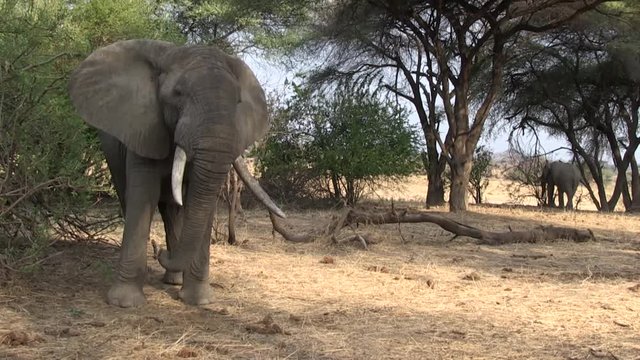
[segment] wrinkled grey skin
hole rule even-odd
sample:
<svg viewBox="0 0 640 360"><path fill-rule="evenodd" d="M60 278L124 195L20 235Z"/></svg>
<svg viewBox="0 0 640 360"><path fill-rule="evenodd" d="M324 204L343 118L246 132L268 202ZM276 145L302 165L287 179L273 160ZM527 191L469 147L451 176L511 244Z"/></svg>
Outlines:
<svg viewBox="0 0 640 360"><path fill-rule="evenodd" d="M548 206L555 207L554 198L555 188L557 187L558 191L560 208L565 208L563 193L566 194L567 200L566 209L573 209L573 198L581 179L581 175L579 170L576 165L559 161L555 161L550 163L546 161L541 178L542 188L542 194L544 197L546 192Z"/></svg>
<svg viewBox="0 0 640 360"><path fill-rule="evenodd" d="M69 88L72 101L80 115L92 126L98 129L101 142L125 218L123 240L116 278L107 295L108 303L123 307L144 305L145 299L142 289L147 273L147 245L154 209L158 207L164 222L168 251L164 252L161 261L166 270L164 282L182 284L179 297L188 304L205 304L211 301L211 289L208 282L210 234L216 198L232 163L246 148L265 133L269 125L264 93L250 69L240 60L209 46L178 46L165 42L149 40L130 40L115 43L97 50L81 63L71 76ZM177 205L171 194L170 174L176 144L186 151L187 161L183 184L184 206Z"/></svg>

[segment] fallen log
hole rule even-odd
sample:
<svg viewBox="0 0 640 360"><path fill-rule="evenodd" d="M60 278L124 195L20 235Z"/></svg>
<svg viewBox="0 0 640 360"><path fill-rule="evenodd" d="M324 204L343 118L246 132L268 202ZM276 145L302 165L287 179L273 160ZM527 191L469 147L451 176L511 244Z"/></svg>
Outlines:
<svg viewBox="0 0 640 360"><path fill-rule="evenodd" d="M527 231L494 232L482 230L435 214L423 212L411 213L405 210L398 212L394 210L382 213L374 213L348 209L346 216L342 216L330 227L335 229L362 224L385 224L408 223L419 223L424 222L433 223L450 232L456 236L465 236L480 240L482 244L498 245L512 243L533 243L558 239L565 239L580 242L595 240L595 236L591 230L583 230L565 227L547 226L539 226Z"/></svg>
<svg viewBox="0 0 640 360"><path fill-rule="evenodd" d="M332 221L324 232L324 236L329 236L334 244L356 241L362 243L365 250L370 242L365 238L357 234L338 241L338 233L347 226L355 231L355 227L360 224L378 224L425 223L433 223L454 235L453 239L462 236L478 239L480 244L493 245L498 245L514 243L534 243L559 239L571 240L577 242L596 241L595 236L591 230L586 230L548 225L540 225L530 230L501 232L486 231L436 214L424 212L410 213L406 210L397 211L392 207L390 211L382 212L368 212L360 210L348 209ZM307 243L315 241L320 235L294 233L286 228L276 216L270 213L270 216L274 231L280 234L287 241L298 243Z"/></svg>

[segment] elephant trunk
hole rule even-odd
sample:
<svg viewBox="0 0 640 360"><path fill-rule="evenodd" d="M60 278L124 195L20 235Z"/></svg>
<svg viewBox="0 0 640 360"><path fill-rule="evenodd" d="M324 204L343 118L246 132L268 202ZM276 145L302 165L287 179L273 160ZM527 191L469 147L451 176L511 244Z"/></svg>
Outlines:
<svg viewBox="0 0 640 360"><path fill-rule="evenodd" d="M233 163L234 168L242 180L253 193L259 201L265 205L269 211L282 218L286 217L285 213L278 207L260 185L256 179L251 175L244 162L241 155ZM178 205L183 206L182 197L183 181L187 158L185 151L179 146L176 147L172 170L171 181L173 198Z"/></svg>
<svg viewBox="0 0 640 360"><path fill-rule="evenodd" d="M201 269L208 265L208 257L200 259L199 255L208 253L204 247L208 247L210 243L211 230L216 199L220 189L224 183L231 165L231 158L221 162L211 163L196 158L189 170L190 183L186 196L183 227L178 248L169 253L165 251L159 255L159 262L166 269L172 271L189 271L193 274L199 274Z"/></svg>

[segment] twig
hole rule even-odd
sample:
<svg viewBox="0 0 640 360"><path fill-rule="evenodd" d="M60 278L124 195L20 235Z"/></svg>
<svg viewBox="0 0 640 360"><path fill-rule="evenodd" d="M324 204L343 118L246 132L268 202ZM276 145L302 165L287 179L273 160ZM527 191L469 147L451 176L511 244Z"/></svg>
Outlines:
<svg viewBox="0 0 640 360"><path fill-rule="evenodd" d="M48 189L57 187L65 184L60 183L65 178L55 178L39 184L35 186L12 203L0 213L0 218L7 214L21 202L27 198L44 189ZM50 187L50 185L55 183L59 183L58 184Z"/></svg>

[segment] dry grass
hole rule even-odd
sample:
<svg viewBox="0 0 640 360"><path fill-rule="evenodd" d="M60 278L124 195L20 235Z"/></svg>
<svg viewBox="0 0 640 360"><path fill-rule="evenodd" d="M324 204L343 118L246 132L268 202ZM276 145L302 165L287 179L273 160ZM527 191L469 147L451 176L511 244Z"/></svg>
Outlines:
<svg viewBox="0 0 640 360"><path fill-rule="evenodd" d="M431 224L402 224L403 243L394 224L358 230L373 233L382 241L365 252L357 247L336 247L326 242L294 245L272 237L269 219L264 211L247 211L237 234L246 241L239 246L213 245L211 279L216 295L214 304L204 307L188 307L175 299L178 288L160 283L161 269L149 256L150 278L145 288L148 304L140 309L120 309L105 305L104 298L117 256L117 247L103 243L56 244L38 273L15 275L0 287L0 358L152 359L190 357L219 359L390 359L640 359L640 289L632 287L640 282L640 217L628 215L587 212L567 213L525 207L473 207L467 214L446 216L492 230L527 229L542 223L591 228L600 241L579 244L563 241L539 244L519 244L492 247L476 245L471 239L461 238L450 241L451 235ZM290 222L302 229L322 225L320 219L329 219L330 212L306 211L290 214ZM162 243L161 222L154 222L152 238ZM261 321L268 315L281 331L270 331Z"/></svg>

